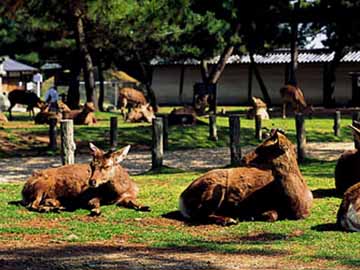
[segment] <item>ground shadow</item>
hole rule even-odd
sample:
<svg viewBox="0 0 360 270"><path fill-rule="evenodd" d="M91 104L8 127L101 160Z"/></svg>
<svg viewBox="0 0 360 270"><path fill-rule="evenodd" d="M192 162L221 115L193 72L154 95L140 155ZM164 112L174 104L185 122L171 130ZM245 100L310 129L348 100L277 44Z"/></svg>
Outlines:
<svg viewBox="0 0 360 270"><path fill-rule="evenodd" d="M313 230L321 232L330 231L342 231L340 227L335 223L324 223L326 224L321 224L313 226L310 228Z"/></svg>
<svg viewBox="0 0 360 270"><path fill-rule="evenodd" d="M314 198L318 198L333 197L341 197L337 194L336 189L320 189L322 188L314 190L312 192Z"/></svg>

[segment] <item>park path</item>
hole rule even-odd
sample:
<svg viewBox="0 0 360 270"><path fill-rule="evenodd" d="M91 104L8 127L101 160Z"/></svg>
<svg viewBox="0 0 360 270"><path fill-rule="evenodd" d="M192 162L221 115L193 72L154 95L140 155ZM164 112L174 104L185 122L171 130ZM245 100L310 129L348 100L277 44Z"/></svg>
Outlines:
<svg viewBox="0 0 360 270"><path fill-rule="evenodd" d="M185 170L205 170L215 168L224 167L230 163L230 153L229 148L216 148L214 149L202 149L182 150L165 152L164 157L164 165ZM50 157L39 156L38 157L0 158L0 182L5 182L24 181L31 175L32 171L49 167L56 167L62 165L59 156ZM336 160L344 150L353 149L354 143L307 143L307 153L309 157L324 160ZM121 164L133 175L143 173L151 169L151 155L150 151L130 151L128 158ZM76 157L76 162L86 162L90 161L90 155L80 155ZM250 151L252 147L242 147L243 154Z"/></svg>

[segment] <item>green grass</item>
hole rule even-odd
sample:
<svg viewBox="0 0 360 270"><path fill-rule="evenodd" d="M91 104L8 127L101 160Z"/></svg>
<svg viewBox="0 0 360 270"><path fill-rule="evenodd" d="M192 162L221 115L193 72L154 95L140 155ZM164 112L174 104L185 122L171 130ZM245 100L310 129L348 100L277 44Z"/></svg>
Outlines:
<svg viewBox="0 0 360 270"><path fill-rule="evenodd" d="M307 160L301 169L311 188L315 198L311 216L305 220L293 221L286 220L273 223L259 222L243 222L231 227L225 227L210 225L203 225L195 226L161 217L176 210L178 197L182 190L201 172L182 172L168 168L160 172L132 177L140 186L139 200L142 204L149 205L153 212L143 213L113 206L102 206L102 217L94 218L87 217L88 210L80 210L70 212L41 214L28 211L21 206L9 205L8 201L19 200L22 183L0 184L0 241L21 241L24 235L46 235L54 242L73 242L86 243L96 241L123 239L130 243L139 243L147 245L155 249L169 248L177 248L181 251L185 248L220 253L229 253L251 255L276 256L294 265L322 261L323 267L334 268L338 266L360 267L360 234L338 231L335 225L337 210L341 200L333 195L334 186L333 173L335 162L323 162L315 160Z"/></svg>
<svg viewBox="0 0 360 270"><path fill-rule="evenodd" d="M151 147L151 126L147 123L129 123L123 122L122 117L116 113L106 113L96 112L97 122L95 126L90 127L86 126L75 126L74 133L76 142L80 145L85 145L90 141L101 147L109 148L109 120L111 116L118 116L119 121L118 126L118 140L120 145L130 144L134 146L137 145ZM219 140L216 142L208 140L209 132L207 117L200 117L200 124L190 127L183 127L175 126L169 128L169 150L184 149L203 148L224 147L229 145L229 126L227 117L217 117L217 124ZM11 155L21 155L32 154L36 150L43 151L47 146L45 142L27 141L27 138L32 137L41 136L46 137L48 133L48 125L35 125L27 119L27 114L15 113L15 122L4 124L0 127L0 131L5 131L8 137L9 142L16 144L19 151L10 151L2 150L0 146L0 157L5 157ZM340 142L352 140L351 131L347 127L351 122L350 117L343 117L341 124L341 136L337 137L333 135L333 118L315 118L306 120L305 124L308 142ZM280 118L274 118L270 120L263 121L263 126L269 130L272 128L280 128L284 129L291 140L295 143L295 122L293 118L284 119ZM245 116L241 116L241 145L255 145L258 143L254 137L254 120L246 119ZM228 107L227 111L239 112L243 113L245 107ZM162 113L171 111L170 107L160 108Z"/></svg>

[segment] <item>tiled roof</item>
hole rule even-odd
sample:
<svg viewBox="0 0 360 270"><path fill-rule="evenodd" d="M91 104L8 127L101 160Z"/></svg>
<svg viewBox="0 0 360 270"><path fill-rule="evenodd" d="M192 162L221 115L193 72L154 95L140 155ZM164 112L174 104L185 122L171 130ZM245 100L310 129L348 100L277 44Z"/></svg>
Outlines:
<svg viewBox="0 0 360 270"><path fill-rule="evenodd" d="M286 51L279 51L277 52L273 52L262 55L258 54L254 55L255 62L259 64L279 64L290 63L290 52ZM299 53L298 58L298 63L321 63L333 61L332 60L334 56L334 52L317 52L305 51ZM228 59L227 64L250 64L250 58L248 54L243 55L233 55ZM341 62L360 62L360 51L354 51L346 54L341 60ZM180 64L183 62L177 61L172 61L156 58L151 61L151 65L163 65L168 64L172 65L176 64ZM186 65L197 65L201 63L197 60L193 59L187 59L184 63ZM209 61L210 64L215 64L219 59L218 55Z"/></svg>
<svg viewBox="0 0 360 270"><path fill-rule="evenodd" d="M12 72L29 71L37 71L37 69L28 65L24 64L14 60L7 57L5 57L5 59L3 63L4 65L4 70L7 72Z"/></svg>

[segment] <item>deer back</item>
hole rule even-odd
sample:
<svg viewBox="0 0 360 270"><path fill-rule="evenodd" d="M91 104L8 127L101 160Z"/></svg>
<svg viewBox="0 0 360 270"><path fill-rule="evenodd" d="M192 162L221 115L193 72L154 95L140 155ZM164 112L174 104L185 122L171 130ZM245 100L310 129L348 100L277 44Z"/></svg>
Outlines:
<svg viewBox="0 0 360 270"><path fill-rule="evenodd" d="M141 91L131 88L121 88L119 91L119 96L127 99L129 103L136 104L146 104L147 102L147 101L144 95Z"/></svg>

